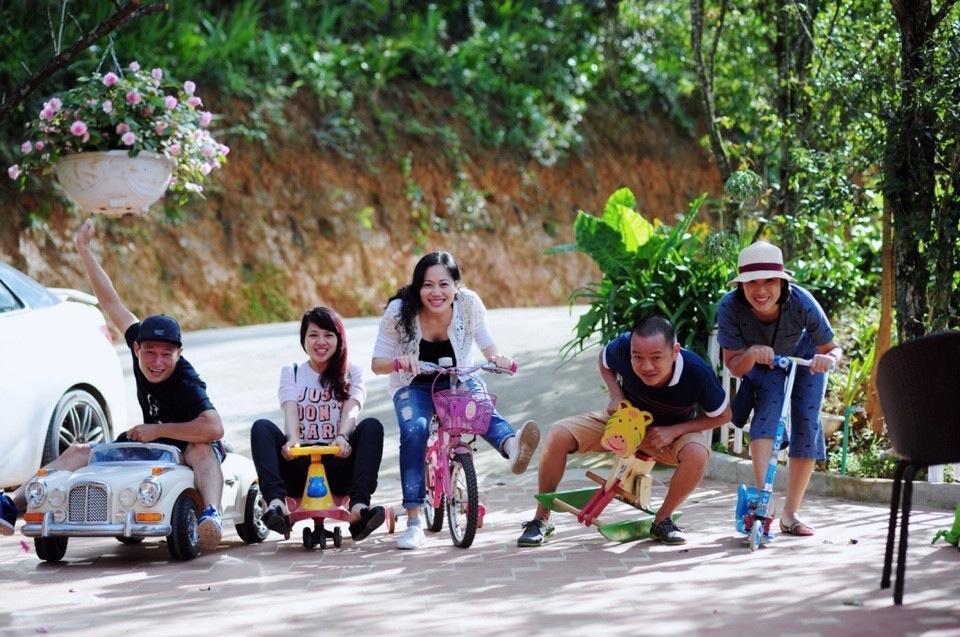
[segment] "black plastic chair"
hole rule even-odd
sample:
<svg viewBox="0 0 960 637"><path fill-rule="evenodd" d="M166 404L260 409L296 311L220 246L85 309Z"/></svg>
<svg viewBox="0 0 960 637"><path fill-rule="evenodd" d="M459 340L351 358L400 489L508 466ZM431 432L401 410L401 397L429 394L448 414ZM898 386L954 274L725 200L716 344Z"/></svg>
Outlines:
<svg viewBox="0 0 960 637"><path fill-rule="evenodd" d="M889 588L898 509L902 512L894 597L895 604L902 605L909 520L912 497L912 484L917 471L928 466L960 462L960 415L952 397L960 388L960 332L945 332L922 337L902 344L889 350L879 361L877 386L886 421L888 436L899 459L895 469L884 563L880 588Z"/></svg>

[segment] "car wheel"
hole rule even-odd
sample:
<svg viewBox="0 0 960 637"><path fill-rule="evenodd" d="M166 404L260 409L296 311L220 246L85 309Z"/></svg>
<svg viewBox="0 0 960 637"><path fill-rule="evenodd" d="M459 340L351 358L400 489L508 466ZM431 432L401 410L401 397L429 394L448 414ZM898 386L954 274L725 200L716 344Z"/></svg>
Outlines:
<svg viewBox="0 0 960 637"><path fill-rule="evenodd" d="M175 502L171 516L171 533L167 537L168 550L172 558L179 560L192 560L198 555L199 547L197 507L193 499L186 493L181 493Z"/></svg>
<svg viewBox="0 0 960 637"><path fill-rule="evenodd" d="M60 562L65 554L68 542L68 537L35 537L34 540L36 553L39 558L48 562Z"/></svg>
<svg viewBox="0 0 960 637"><path fill-rule="evenodd" d="M71 390L63 395L57 405L50 423L41 464L45 465L56 458L72 444L77 443L95 444L111 439L110 425L100 403L90 394L83 390Z"/></svg>
<svg viewBox="0 0 960 637"><path fill-rule="evenodd" d="M251 544L262 542L269 535L269 530L261 519L266 509L258 484L254 483L249 489L246 498L244 510L244 521L236 526L237 535L246 543Z"/></svg>

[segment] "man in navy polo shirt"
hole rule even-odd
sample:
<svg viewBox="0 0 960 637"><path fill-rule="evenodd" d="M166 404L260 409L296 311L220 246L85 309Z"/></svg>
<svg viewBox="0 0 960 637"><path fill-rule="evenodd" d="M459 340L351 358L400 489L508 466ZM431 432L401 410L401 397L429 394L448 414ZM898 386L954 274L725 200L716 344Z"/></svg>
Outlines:
<svg viewBox="0 0 960 637"><path fill-rule="evenodd" d="M551 425L539 462L539 492L554 492L563 476L568 454L604 451L600 443L608 417L623 399L651 414L653 419L639 449L659 463L677 466L664 499L655 516L652 531L655 538L666 544L682 544L686 541L680 528L672 521L671 516L699 484L706 470L709 451L702 432L719 426L730 420L730 410L726 396L713 370L697 355L680 347L672 323L663 317L651 316L640 321L631 332L620 335L604 347L599 356L599 373L609 392L610 401L606 409L566 418ZM539 546L555 529L548 509L538 504L534 519L523 524L524 531L518 540L518 546Z"/></svg>
<svg viewBox="0 0 960 637"><path fill-rule="evenodd" d="M181 356L182 348L180 327L172 317L154 314L141 321L123 304L110 279L88 246L94 234L93 220L88 218L77 231L75 242L95 294L106 316L123 334L132 354L138 401L143 413L143 421L118 437L119 441L157 442L174 445L184 452L184 461L194 470L195 484L204 502L197 526L201 551L213 550L222 538L222 519L218 507L222 496L223 478L220 463L225 455L222 444L223 425L206 392L206 386L189 362ZM89 464L90 448L88 444L74 444L46 467L74 471ZM10 509L22 513L27 509L22 485L11 497L0 495L0 512L8 523Z"/></svg>

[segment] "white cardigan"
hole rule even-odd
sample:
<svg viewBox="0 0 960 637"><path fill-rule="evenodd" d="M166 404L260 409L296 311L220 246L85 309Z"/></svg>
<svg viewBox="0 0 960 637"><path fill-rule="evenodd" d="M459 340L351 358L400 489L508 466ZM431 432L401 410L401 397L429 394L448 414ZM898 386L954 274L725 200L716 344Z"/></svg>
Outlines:
<svg viewBox="0 0 960 637"><path fill-rule="evenodd" d="M457 291L453 304L453 314L447 333L455 354L458 367L472 365L471 351L472 343L476 342L481 351L495 345L486 323L486 309L478 294L466 288L461 288ZM422 338L422 334L419 316L415 317L413 338L408 341L399 322L400 318L401 299L394 299L388 305L380 322L378 334L373 351L373 358L394 358L407 355L419 356L419 344ZM414 375L406 371L391 372L388 385L391 396L398 390L412 382Z"/></svg>

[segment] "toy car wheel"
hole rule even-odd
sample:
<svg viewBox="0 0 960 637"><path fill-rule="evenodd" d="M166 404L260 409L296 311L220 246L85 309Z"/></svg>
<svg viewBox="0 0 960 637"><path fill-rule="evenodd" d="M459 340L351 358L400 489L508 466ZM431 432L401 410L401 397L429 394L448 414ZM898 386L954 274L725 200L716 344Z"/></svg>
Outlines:
<svg viewBox="0 0 960 637"><path fill-rule="evenodd" d="M303 544L304 548L308 550L312 550L315 544L312 532L310 528L303 528Z"/></svg>
<svg viewBox="0 0 960 637"><path fill-rule="evenodd" d="M342 533L339 526L334 528L333 535L333 544L335 548L340 548L342 541Z"/></svg>
<svg viewBox="0 0 960 637"><path fill-rule="evenodd" d="M258 484L253 483L247 492L244 509L244 520L236 526L237 535L247 544L260 543L268 536L269 530L262 520L266 507Z"/></svg>
<svg viewBox="0 0 960 637"><path fill-rule="evenodd" d="M171 515L171 532L167 537L168 550L172 558L179 560L192 560L198 555L199 549L198 524L196 502L186 493L181 493L175 502Z"/></svg>
<svg viewBox="0 0 960 637"><path fill-rule="evenodd" d="M145 538L141 537L129 537L117 536L116 539L121 543L125 545L137 545L143 542Z"/></svg>
<svg viewBox="0 0 960 637"><path fill-rule="evenodd" d="M50 423L44 448L41 465L45 465L56 458L73 443L97 443L111 440L109 422L101 405L91 394L82 390L72 390L63 395L57 405Z"/></svg>
<svg viewBox="0 0 960 637"><path fill-rule="evenodd" d="M40 537L35 537L34 540L36 553L39 558L48 562L60 562L65 554L68 542L68 537L50 537L46 538Z"/></svg>

